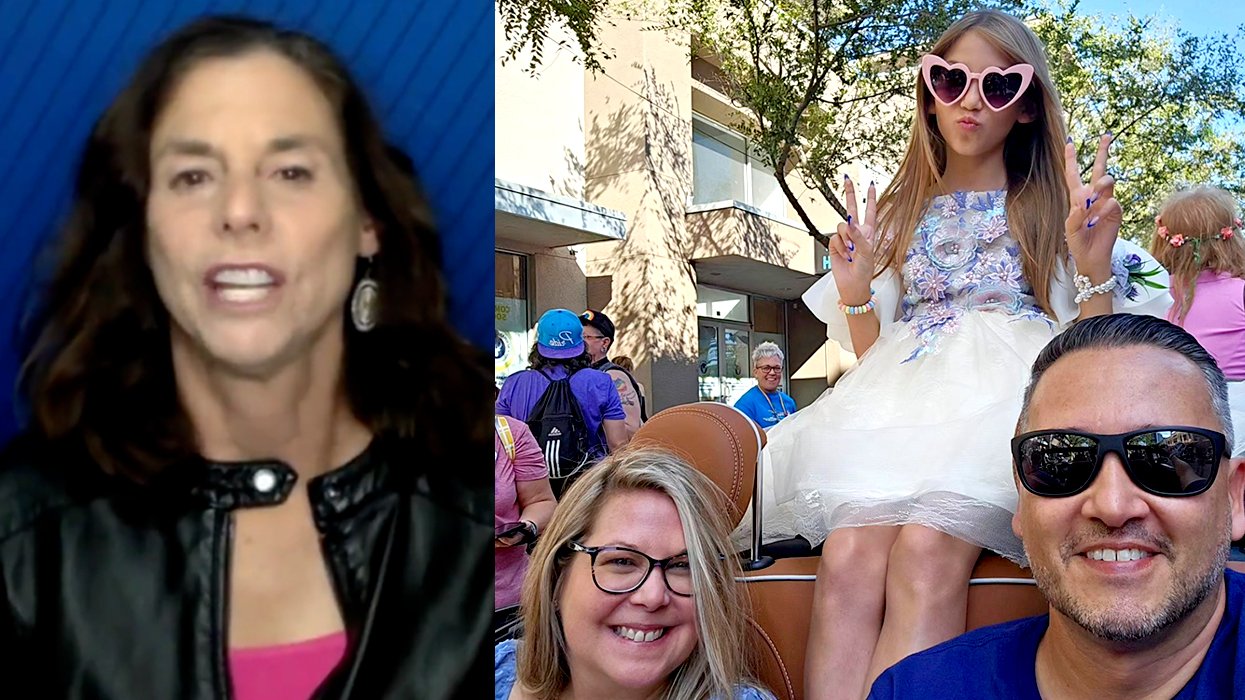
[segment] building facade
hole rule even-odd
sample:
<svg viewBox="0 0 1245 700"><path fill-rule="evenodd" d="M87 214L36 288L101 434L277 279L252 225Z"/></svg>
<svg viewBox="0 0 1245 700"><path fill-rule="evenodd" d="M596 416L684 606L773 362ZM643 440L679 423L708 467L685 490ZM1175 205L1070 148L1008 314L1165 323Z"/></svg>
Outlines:
<svg viewBox="0 0 1245 700"><path fill-rule="evenodd" d="M746 138L731 127L746 118L714 86L715 66L703 59L689 59L689 38L651 30L645 22L613 18L600 37L613 54L600 73L587 72L557 40L571 38L551 36L541 67L531 74L525 57L497 66L496 168L498 379L525 367L535 319L547 308L602 309L615 321L619 333L612 354L632 357L647 394L651 411L698 400L731 401L754 384L750 352L762 341L775 341L787 356L783 386L804 407L855 359L825 337L825 327L800 303L800 295L829 267L825 252L797 221L771 170L756 158ZM797 176L789 179L808 211L824 230L833 230L840 217L813 191L803 191ZM498 23L498 56L507 46Z"/></svg>

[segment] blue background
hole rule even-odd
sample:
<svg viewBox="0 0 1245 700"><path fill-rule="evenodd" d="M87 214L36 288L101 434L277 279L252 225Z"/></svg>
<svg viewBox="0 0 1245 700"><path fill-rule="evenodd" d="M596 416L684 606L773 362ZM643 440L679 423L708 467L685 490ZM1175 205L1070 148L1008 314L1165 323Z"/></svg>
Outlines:
<svg viewBox="0 0 1245 700"><path fill-rule="evenodd" d="M73 174L90 127L123 86L147 50L172 31L203 14L244 13L305 31L327 43L344 59L371 99L390 139L412 156L438 219L451 294L451 318L463 334L484 349L492 344L492 266L494 156L493 3L485 0L197 0L0 0L0 445L17 429L17 398L13 388L20 360L14 338L24 307L30 303L33 260L68 212Z"/></svg>

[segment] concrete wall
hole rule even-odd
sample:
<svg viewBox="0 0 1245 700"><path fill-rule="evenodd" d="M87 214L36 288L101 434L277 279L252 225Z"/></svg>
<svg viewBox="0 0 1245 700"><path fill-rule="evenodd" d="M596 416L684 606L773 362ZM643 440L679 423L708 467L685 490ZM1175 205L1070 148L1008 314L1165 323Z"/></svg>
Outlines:
<svg viewBox="0 0 1245 700"><path fill-rule="evenodd" d="M696 399L695 364L696 351L695 284L684 213L691 190L691 82L686 35L672 36L648 29L650 21L616 17L602 30L602 42L614 48L616 58L604 62L605 74L585 76L586 199L624 213L629 221L626 241L584 245L588 277L610 277L610 298L605 310L621 329L613 353L629 355L637 362L637 378L648 386L649 404L655 410ZM690 373L690 378L676 380L669 375Z"/></svg>
<svg viewBox="0 0 1245 700"><path fill-rule="evenodd" d="M584 67L576 60L578 52L558 46L559 39L575 45L572 33L559 26L553 26L543 48L543 62L534 77L525 72L531 56L524 54L503 65L500 57L507 45L499 16L495 15L497 55L495 85L497 111L495 136L496 146L496 178L553 193L584 199Z"/></svg>

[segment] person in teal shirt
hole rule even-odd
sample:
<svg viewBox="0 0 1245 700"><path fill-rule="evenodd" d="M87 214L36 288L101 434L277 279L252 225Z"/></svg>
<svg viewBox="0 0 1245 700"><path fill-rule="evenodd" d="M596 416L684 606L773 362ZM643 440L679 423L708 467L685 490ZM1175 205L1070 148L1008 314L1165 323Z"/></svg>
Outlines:
<svg viewBox="0 0 1245 700"><path fill-rule="evenodd" d="M778 389L783 375L784 355L778 345L769 341L759 343L751 355L757 385L748 390L734 403L734 407L740 410L762 427L767 430L797 410L794 399Z"/></svg>

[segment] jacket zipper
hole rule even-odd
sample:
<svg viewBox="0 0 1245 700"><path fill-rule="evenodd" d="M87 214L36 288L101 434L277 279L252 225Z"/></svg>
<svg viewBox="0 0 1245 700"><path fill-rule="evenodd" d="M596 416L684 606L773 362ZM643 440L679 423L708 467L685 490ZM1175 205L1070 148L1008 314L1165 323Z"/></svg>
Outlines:
<svg viewBox="0 0 1245 700"><path fill-rule="evenodd" d="M218 632L213 640L212 651L214 657L216 696L222 700L232 700L233 696L228 663L229 611L228 601L231 565L231 558L234 524L233 512L225 509L214 510L215 530L213 546L214 571L213 592L212 598L214 626Z"/></svg>

